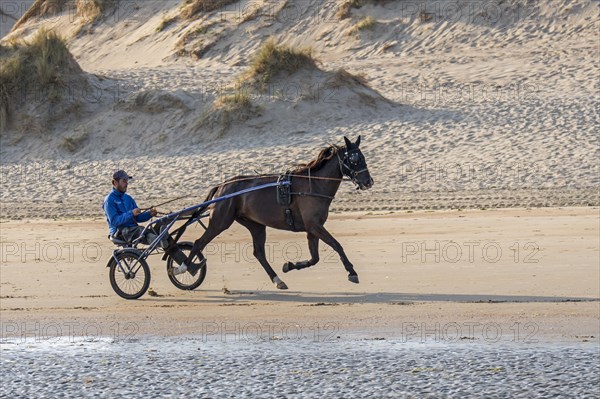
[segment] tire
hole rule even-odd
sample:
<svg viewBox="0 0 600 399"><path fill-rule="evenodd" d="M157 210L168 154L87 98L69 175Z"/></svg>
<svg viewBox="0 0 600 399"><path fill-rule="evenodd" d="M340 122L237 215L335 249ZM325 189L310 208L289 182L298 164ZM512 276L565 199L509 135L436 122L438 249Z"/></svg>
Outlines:
<svg viewBox="0 0 600 399"><path fill-rule="evenodd" d="M125 270L129 265L133 265L137 260L136 270L134 276L126 276L113 258L109 271L109 277L112 288L120 297L130 300L140 298L148 290L150 283L150 269L147 263L144 259L137 261L139 254L131 251L117 253L117 257Z"/></svg>
<svg viewBox="0 0 600 399"><path fill-rule="evenodd" d="M173 276L170 271L174 265L177 265L169 255L166 260L167 270L168 277L175 287L182 290L194 290L202 284L206 276L207 267L206 266L206 262L199 269L194 277L189 271L179 275ZM182 242L177 244L179 248L184 254L189 255L193 247L192 242Z"/></svg>

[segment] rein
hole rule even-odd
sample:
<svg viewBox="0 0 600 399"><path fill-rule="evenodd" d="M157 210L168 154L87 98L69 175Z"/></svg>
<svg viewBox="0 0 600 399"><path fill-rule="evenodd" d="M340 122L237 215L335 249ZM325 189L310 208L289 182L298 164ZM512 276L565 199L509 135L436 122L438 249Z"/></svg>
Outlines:
<svg viewBox="0 0 600 399"><path fill-rule="evenodd" d="M186 196L182 196L177 198L166 201L157 205L155 205L145 208L140 209L141 212L145 212L152 209L152 208L156 208L160 206L165 205L172 202L185 198L189 197L187 194Z"/></svg>
<svg viewBox="0 0 600 399"><path fill-rule="evenodd" d="M315 176L311 176L309 168L308 171L308 175L294 174L286 174L290 177L308 179L309 181L309 192L290 192L291 195L319 197L332 200L336 197L323 194L315 193L312 192L312 180L335 181L350 181L356 185L356 177L360 174L368 171L368 169L366 168L356 171L346 164L341 158L338 151L336 154L342 178L338 178ZM213 187L218 187L243 181L277 177L280 175L274 174L265 174L256 176L241 178L223 182ZM186 198L201 197L197 196L186 195L162 203L151 207L141 209L142 212L182 199ZM349 171L345 174L345 169Z"/></svg>

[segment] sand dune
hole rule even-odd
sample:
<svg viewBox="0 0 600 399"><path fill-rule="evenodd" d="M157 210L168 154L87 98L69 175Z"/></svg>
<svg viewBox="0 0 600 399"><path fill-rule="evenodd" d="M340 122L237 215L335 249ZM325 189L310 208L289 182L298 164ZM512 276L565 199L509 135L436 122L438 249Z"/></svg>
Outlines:
<svg viewBox="0 0 600 399"><path fill-rule="evenodd" d="M18 119L2 135L2 173L12 184L3 179L2 202L26 209L39 207L61 209L58 197L77 203L97 203L108 187L109 170L120 164L142 177L134 187L137 198L160 198L201 192L241 170L279 173L290 165L310 160L328 142L340 143L342 135L363 136L365 154L376 183L365 208L381 203L394 210L420 206L424 198L434 198L431 207L541 206L598 205L599 176L596 102L598 90L597 3L560 0L532 4L522 1L498 1L467 7L451 0L431 2L363 2L361 8L343 7L343 1L237 1L215 10L187 16L181 2L172 0L109 8L94 18L77 12L76 4L66 2L62 14L31 18L2 39L3 46L16 38L28 38L43 26L66 36L68 48L90 79L92 89L64 91L80 105L77 113L68 113L34 131L26 119ZM243 111L234 107L226 116L214 110L224 96L240 94L240 78L247 72L254 54L268 38L295 48L311 48L319 71L282 75L269 82L267 92L245 88L252 107ZM329 77L341 68L363 79L370 89L331 85ZM344 187L339 199L350 205L356 199L351 186ZM62 177L86 174L83 185ZM481 206L481 198L496 199ZM2 210L3 219L13 212ZM97 216L96 207L88 216Z"/></svg>

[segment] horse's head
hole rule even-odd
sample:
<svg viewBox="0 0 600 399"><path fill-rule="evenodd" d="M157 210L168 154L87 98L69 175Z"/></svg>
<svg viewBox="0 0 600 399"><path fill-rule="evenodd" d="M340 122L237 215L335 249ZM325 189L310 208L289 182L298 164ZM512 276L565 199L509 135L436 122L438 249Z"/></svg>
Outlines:
<svg viewBox="0 0 600 399"><path fill-rule="evenodd" d="M370 188L373 186L374 182L369 173L364 156L359 148L361 139L360 135L354 144L348 138L344 136L346 146L343 150L343 156L338 155L341 170L343 174L351 179L362 191Z"/></svg>

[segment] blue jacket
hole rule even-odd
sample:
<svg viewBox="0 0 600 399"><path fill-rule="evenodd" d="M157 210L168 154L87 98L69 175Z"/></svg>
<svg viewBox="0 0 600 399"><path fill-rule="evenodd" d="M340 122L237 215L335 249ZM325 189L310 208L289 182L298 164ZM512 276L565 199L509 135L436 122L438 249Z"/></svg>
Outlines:
<svg viewBox="0 0 600 399"><path fill-rule="evenodd" d="M103 207L109 227L109 231L112 236L121 228L126 227L138 226L138 222L145 222L151 219L150 211L143 212L134 218L132 210L138 207L134 199L129 195L125 193L122 193L113 188L113 190L104 198Z"/></svg>

